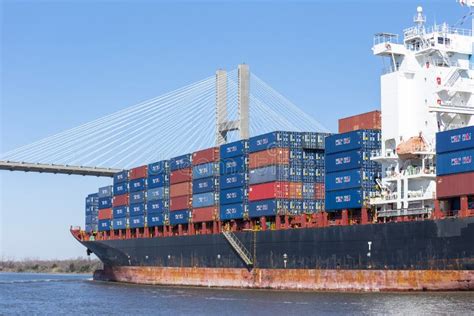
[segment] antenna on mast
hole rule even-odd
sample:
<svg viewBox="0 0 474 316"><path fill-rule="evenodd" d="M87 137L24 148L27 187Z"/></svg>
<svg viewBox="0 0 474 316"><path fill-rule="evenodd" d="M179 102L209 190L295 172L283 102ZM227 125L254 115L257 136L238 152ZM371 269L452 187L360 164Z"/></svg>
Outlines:
<svg viewBox="0 0 474 316"><path fill-rule="evenodd" d="M414 18L414 23L417 24L418 27L421 28L423 27L425 22L426 22L426 18L423 14L423 8L420 6L418 6L417 9L417 14Z"/></svg>

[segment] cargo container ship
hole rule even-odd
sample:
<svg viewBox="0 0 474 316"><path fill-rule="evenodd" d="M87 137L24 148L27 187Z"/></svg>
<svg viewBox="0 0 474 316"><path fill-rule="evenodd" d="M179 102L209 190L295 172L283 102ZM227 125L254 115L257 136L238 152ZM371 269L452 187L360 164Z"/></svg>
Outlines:
<svg viewBox="0 0 474 316"><path fill-rule="evenodd" d="M101 188L86 198L86 225L84 230L71 228L73 236L104 263L104 269L95 272L93 279L148 284L301 290L379 291L400 290L474 290L474 276L474 123L473 37L471 31L451 27L445 24L426 27L422 8L418 8L413 27L406 29L402 42L395 34L381 33L375 36L373 53L384 58L388 65L381 78L381 110L341 119L338 134L311 132L278 131L248 138L123 171L114 176L113 185Z"/></svg>

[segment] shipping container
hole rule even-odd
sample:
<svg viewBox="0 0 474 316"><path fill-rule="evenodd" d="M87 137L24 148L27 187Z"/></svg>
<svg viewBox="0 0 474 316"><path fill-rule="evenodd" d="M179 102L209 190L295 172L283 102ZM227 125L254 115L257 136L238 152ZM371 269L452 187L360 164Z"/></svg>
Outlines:
<svg viewBox="0 0 474 316"><path fill-rule="evenodd" d="M170 185L169 184L169 175L167 174L161 173L163 174L151 175L149 176L147 180L147 187L150 189L166 186Z"/></svg>
<svg viewBox="0 0 474 316"><path fill-rule="evenodd" d="M99 210L98 214L98 218L99 220L110 219L113 217L113 213L112 208L106 208L108 209L103 209Z"/></svg>
<svg viewBox="0 0 474 316"><path fill-rule="evenodd" d="M147 212L150 213L160 213L169 211L169 201L167 200L154 200L156 201L151 201L147 202Z"/></svg>
<svg viewBox="0 0 474 316"><path fill-rule="evenodd" d="M295 199L299 200L303 198L302 194L303 188L302 189L303 184L298 182L289 182L289 198L291 199Z"/></svg>
<svg viewBox="0 0 474 316"><path fill-rule="evenodd" d="M127 218L114 218L112 221L112 226L114 230L121 229L126 229L127 227Z"/></svg>
<svg viewBox="0 0 474 316"><path fill-rule="evenodd" d="M344 209L360 208L364 206L366 201L365 200L365 195L363 191L358 189L348 189L346 190L342 190L336 191L326 192L325 205L327 211L341 210Z"/></svg>
<svg viewBox="0 0 474 316"><path fill-rule="evenodd" d="M466 127L440 132L436 134L436 151L438 154L443 153L463 150L470 149L474 149L474 141L473 137L474 131L474 126L468 126Z"/></svg>
<svg viewBox="0 0 474 316"><path fill-rule="evenodd" d="M290 148L289 151L289 156L290 162L292 161L296 161L301 162L301 161L303 158L303 152L304 152L302 148Z"/></svg>
<svg viewBox="0 0 474 316"><path fill-rule="evenodd" d="M94 206L92 205L98 206L98 194L96 193L92 194L90 194L86 197L85 202L86 206Z"/></svg>
<svg viewBox="0 0 474 316"><path fill-rule="evenodd" d="M246 201L246 190L243 188L230 188L232 189L221 190L220 193L220 198L219 200L220 204L229 204L242 203L245 199Z"/></svg>
<svg viewBox="0 0 474 316"><path fill-rule="evenodd" d="M145 219L144 215L139 215L141 216L136 216L130 217L129 222L130 229L131 228L141 228L145 226Z"/></svg>
<svg viewBox="0 0 474 316"><path fill-rule="evenodd" d="M109 219L105 219L107 220L99 220L98 225L98 231L109 231L111 227L111 220Z"/></svg>
<svg viewBox="0 0 474 316"><path fill-rule="evenodd" d="M354 188L362 188L366 190L376 190L376 179L380 177L380 173L375 171L365 171L357 169L352 170L348 170L326 174L326 180L325 182L327 191L331 191L347 189Z"/></svg>
<svg viewBox="0 0 474 316"><path fill-rule="evenodd" d="M248 182L248 178L246 173L236 173L234 174L224 175L220 176L220 179L219 184L221 189L227 189L237 187L244 187L246 186Z"/></svg>
<svg viewBox="0 0 474 316"><path fill-rule="evenodd" d="M463 173L441 176L437 177L436 181L437 183L436 190L437 198L447 198L466 195L474 195L474 172L467 173Z"/></svg>
<svg viewBox="0 0 474 316"><path fill-rule="evenodd" d="M218 189L218 178L214 177L209 177L211 178L206 178L193 180L192 188L193 194L198 194L208 192L212 192Z"/></svg>
<svg viewBox="0 0 474 316"><path fill-rule="evenodd" d="M315 187L314 192L315 193L314 198L316 200L324 200L325 198L325 184L323 183L315 183L314 186Z"/></svg>
<svg viewBox="0 0 474 316"><path fill-rule="evenodd" d="M238 157L228 158L221 161L220 169L220 173L221 175L237 173L242 173L246 171L247 169L247 158L243 156L236 156Z"/></svg>
<svg viewBox="0 0 474 316"><path fill-rule="evenodd" d="M249 139L249 152L252 153L276 147L289 147L290 141L290 133L283 131L278 131L260 135L256 136Z"/></svg>
<svg viewBox="0 0 474 316"><path fill-rule="evenodd" d="M302 147L305 149L309 149L324 150L325 148L325 137L329 136L330 134L329 133L309 132L303 132L302 135Z"/></svg>
<svg viewBox="0 0 474 316"><path fill-rule="evenodd" d="M325 168L326 173L339 171L346 170L366 168L367 169L380 169L380 164L374 161L370 161L371 152L361 151L356 150L352 151L338 153L334 154L326 155Z"/></svg>
<svg viewBox="0 0 474 316"><path fill-rule="evenodd" d="M381 130L381 112L377 110L344 118L339 119L338 130L339 133L345 133L357 130L366 129L370 129Z"/></svg>
<svg viewBox="0 0 474 316"><path fill-rule="evenodd" d="M261 184L251 185L249 189L249 201L253 201L271 199L288 199L289 197L290 186L288 182L272 182L266 183Z"/></svg>
<svg viewBox="0 0 474 316"><path fill-rule="evenodd" d="M112 207L124 206L129 205L129 194L124 194L122 195L118 195L113 197Z"/></svg>
<svg viewBox="0 0 474 316"><path fill-rule="evenodd" d="M287 165L271 165L273 166L268 166L260 168L249 170L249 184L256 184L269 182L282 181L289 181L290 173L290 167Z"/></svg>
<svg viewBox="0 0 474 316"><path fill-rule="evenodd" d="M289 201L285 201L277 199L265 199L267 200L254 201L249 203L248 212L248 216L251 218L258 218L264 216L284 215L288 213L289 205Z"/></svg>
<svg viewBox="0 0 474 316"><path fill-rule="evenodd" d="M360 130L341 134L337 134L326 137L325 146L325 151L327 155L332 154L350 151L360 150L367 151L380 149L381 145L381 136L380 131L372 130Z"/></svg>
<svg viewBox="0 0 474 316"><path fill-rule="evenodd" d="M192 196L190 195L186 195L184 196L172 197L170 200L169 207L170 211L175 211L179 210L190 209L192 205Z"/></svg>
<svg viewBox="0 0 474 316"><path fill-rule="evenodd" d="M141 192L135 192L130 194L129 197L129 204L142 203L146 202L145 201L145 192L143 191L139 191Z"/></svg>
<svg viewBox="0 0 474 316"><path fill-rule="evenodd" d="M86 225L85 226L85 231L89 233L97 232L98 230L98 224L88 224Z"/></svg>
<svg viewBox="0 0 474 316"><path fill-rule="evenodd" d="M129 170L129 179L132 180L140 178L146 178L147 176L147 167L146 165L144 166L137 167Z"/></svg>
<svg viewBox="0 0 474 316"><path fill-rule="evenodd" d="M156 175L161 174L168 174L169 172L169 161L167 160L162 160L148 165L148 176Z"/></svg>
<svg viewBox="0 0 474 316"><path fill-rule="evenodd" d="M184 168L186 169L182 169L176 170L170 173L170 184L175 184L184 182L188 182L192 181L192 168Z"/></svg>
<svg viewBox="0 0 474 316"><path fill-rule="evenodd" d="M192 198L192 207L195 208L199 208L211 206L216 204L217 200L216 193L212 192L205 192L207 193L194 194Z"/></svg>
<svg viewBox="0 0 474 316"><path fill-rule="evenodd" d="M245 156L248 152L248 140L239 140L241 141L237 141L221 145L220 148L220 160L239 156Z"/></svg>
<svg viewBox="0 0 474 316"><path fill-rule="evenodd" d="M91 215L97 213L98 211L98 206L86 206L85 210L85 214L87 215Z"/></svg>
<svg viewBox="0 0 474 316"><path fill-rule="evenodd" d="M312 200L303 200L302 203L302 212L306 214L311 214L323 211L324 209L324 199L319 200L315 200L311 199Z"/></svg>
<svg viewBox="0 0 474 316"><path fill-rule="evenodd" d="M315 195L315 187L314 183L303 183L302 186L303 191L302 194L302 198L305 199L314 199Z"/></svg>
<svg viewBox="0 0 474 316"><path fill-rule="evenodd" d="M131 204L129 208L129 210L130 216L134 216L143 215L145 214L145 209L146 211L145 204L143 203L138 203L134 204Z"/></svg>
<svg viewBox="0 0 474 316"><path fill-rule="evenodd" d="M168 199L169 197L169 188L167 187L160 187L156 188L147 190L147 201L151 201L163 199Z"/></svg>
<svg viewBox="0 0 474 316"><path fill-rule="evenodd" d="M190 154L186 154L184 155L183 155L176 157L170 159L170 170L173 171L181 169L190 168L192 165L191 160L192 162L192 155Z"/></svg>
<svg viewBox="0 0 474 316"><path fill-rule="evenodd" d="M270 149L257 152L249 153L249 168L251 169L258 168L271 165L286 165L290 163L290 153L289 155L290 149L288 148L270 148Z"/></svg>
<svg viewBox="0 0 474 316"><path fill-rule="evenodd" d="M99 198L111 197L113 194L113 186L109 185L110 186L107 186L99 188L98 195Z"/></svg>
<svg viewBox="0 0 474 316"><path fill-rule="evenodd" d="M303 214L303 201L298 199L299 200L289 200L288 203L289 205L288 210L288 214L293 215L298 215Z"/></svg>
<svg viewBox="0 0 474 316"><path fill-rule="evenodd" d="M190 212L189 210L177 210L179 211L171 212L169 215L169 219L170 225L186 224L189 222Z"/></svg>
<svg viewBox="0 0 474 316"><path fill-rule="evenodd" d="M289 176L288 181L295 182L302 182L303 168L302 164L300 163L292 163L291 165L290 163Z"/></svg>
<svg viewBox="0 0 474 316"><path fill-rule="evenodd" d="M165 223L165 214L161 213L149 213L147 216L147 227L163 226Z"/></svg>
<svg viewBox="0 0 474 316"><path fill-rule="evenodd" d="M112 197L102 197L104 198L99 198L99 204L98 208L100 209L104 209L111 208L112 206Z"/></svg>
<svg viewBox="0 0 474 316"><path fill-rule="evenodd" d="M128 206L118 206L113 208L113 218L118 218L127 217L129 213Z"/></svg>
<svg viewBox="0 0 474 316"><path fill-rule="evenodd" d="M113 183L116 184L129 181L128 180L128 170L124 170L120 172L119 172L114 175L114 178Z"/></svg>
<svg viewBox="0 0 474 316"><path fill-rule="evenodd" d="M146 187L146 179L144 178L140 178L136 179L130 180L129 185L129 190L132 194L132 192L144 191Z"/></svg>
<svg viewBox="0 0 474 316"><path fill-rule="evenodd" d="M172 198L182 196L187 196L192 195L192 182L184 182L180 183L170 185L170 189L169 196Z"/></svg>
<svg viewBox="0 0 474 316"><path fill-rule="evenodd" d="M290 148L297 148L302 149L303 137L303 133L301 132L289 132L289 144Z"/></svg>
<svg viewBox="0 0 474 316"><path fill-rule="evenodd" d="M219 147L214 147L194 152L192 155L192 164L193 166L206 163L215 162L219 160Z"/></svg>
<svg viewBox="0 0 474 316"><path fill-rule="evenodd" d="M192 213L192 223L208 222L216 220L217 214L217 207L215 206L211 206L209 207L193 208Z"/></svg>
<svg viewBox="0 0 474 316"><path fill-rule="evenodd" d="M247 212L247 208L246 204L240 203L236 203L234 204L230 204L220 205L220 220L223 221L235 219L243 219Z"/></svg>
<svg viewBox="0 0 474 316"><path fill-rule="evenodd" d="M209 163L201 164L197 165L192 168L192 175L193 179L198 179L205 178L217 175L219 174L219 167L218 163L211 162Z"/></svg>
<svg viewBox="0 0 474 316"><path fill-rule="evenodd" d="M129 192L128 187L128 182L123 182L115 184L114 185L113 190L113 194L116 195L120 195L125 194Z"/></svg>
<svg viewBox="0 0 474 316"><path fill-rule="evenodd" d="M467 149L469 150L464 150L453 152L442 153L436 155L436 165L437 175L441 176L442 175L455 174L457 173L470 172L474 171L474 163L473 159L474 153L474 149Z"/></svg>

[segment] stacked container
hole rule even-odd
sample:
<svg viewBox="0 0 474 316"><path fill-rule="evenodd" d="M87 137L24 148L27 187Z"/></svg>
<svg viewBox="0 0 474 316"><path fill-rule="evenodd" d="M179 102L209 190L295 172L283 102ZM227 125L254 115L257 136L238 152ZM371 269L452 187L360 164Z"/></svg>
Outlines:
<svg viewBox="0 0 474 316"><path fill-rule="evenodd" d="M192 191L193 195L192 200L192 219L193 223L208 222L214 221L218 216L218 204L219 182L219 148L213 148L215 147L199 151L193 153L192 158L192 172L193 178Z"/></svg>
<svg viewBox="0 0 474 316"><path fill-rule="evenodd" d="M169 210L170 208L169 221L170 225L187 224L190 219L190 213L192 206L192 154L187 154L170 159L170 186L169 193L170 197Z"/></svg>
<svg viewBox="0 0 474 316"><path fill-rule="evenodd" d="M381 177L381 165L369 159L372 153L381 149L380 130L358 130L356 131L333 135L326 138L325 152L326 150L325 165L326 170L325 179L325 208L329 211L333 211L347 209L358 209L364 207L370 198L375 195L377 188L376 183L376 179Z"/></svg>
<svg viewBox="0 0 474 316"><path fill-rule="evenodd" d="M114 175L113 186L113 199L112 201L113 211L112 228L115 230L126 229L128 224L129 218L129 190L128 171L124 170Z"/></svg>
<svg viewBox="0 0 474 316"><path fill-rule="evenodd" d="M98 230L98 207L99 203L98 199L98 195L99 194L95 193L94 194L90 194L86 197L85 202L85 231L89 233L90 233L94 232Z"/></svg>
<svg viewBox="0 0 474 316"><path fill-rule="evenodd" d="M113 216L112 211L112 206L113 186L100 187L98 193L98 231L107 231L111 229L112 220Z"/></svg>
<svg viewBox="0 0 474 316"><path fill-rule="evenodd" d="M437 198L442 199L464 196L474 196L474 138L474 126L469 126L463 128L437 133L436 138L436 162L437 184L436 188ZM474 199L471 197L470 202L469 209L474 208Z"/></svg>
<svg viewBox="0 0 474 316"><path fill-rule="evenodd" d="M142 228L145 226L146 208L146 198L147 178L148 170L147 165L134 168L129 170L129 212L130 216L128 224L131 229Z"/></svg>
<svg viewBox="0 0 474 316"><path fill-rule="evenodd" d="M226 221L239 219L243 219L247 215L248 203L248 140L239 140L241 141L232 142L221 146L219 155L221 163L220 166L220 198L219 215L221 221Z"/></svg>
<svg viewBox="0 0 474 316"><path fill-rule="evenodd" d="M148 165L147 191L146 198L147 200L146 207L147 227L163 226L168 218L169 214L169 187L170 183L169 179L170 175L169 160L163 160Z"/></svg>

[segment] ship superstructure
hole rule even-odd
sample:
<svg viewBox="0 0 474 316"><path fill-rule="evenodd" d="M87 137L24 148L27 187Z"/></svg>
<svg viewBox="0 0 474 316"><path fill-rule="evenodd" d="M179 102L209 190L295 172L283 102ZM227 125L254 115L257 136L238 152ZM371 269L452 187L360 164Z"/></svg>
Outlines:
<svg viewBox="0 0 474 316"><path fill-rule="evenodd" d="M382 143L382 150L371 157L382 164L381 194L371 200L371 204L377 207L379 217L388 217L410 215L429 216L433 210L436 196L435 136L436 132L472 125L474 112L474 99L472 95L474 91L473 50L473 38L471 30L453 27L445 23L428 27L422 8L418 7L414 19L415 25L404 30L402 43L398 39L398 34L380 33L375 35L373 49L374 55L383 57L385 66L381 81Z"/></svg>

